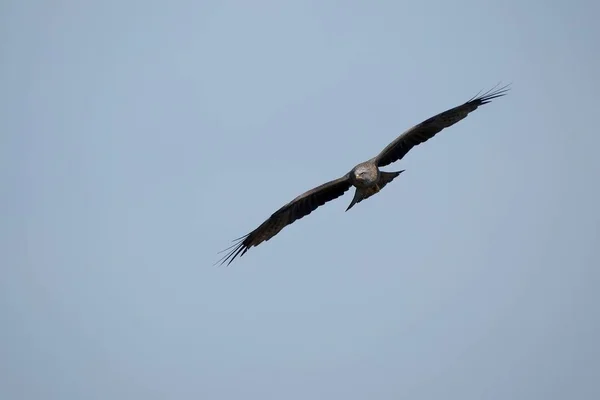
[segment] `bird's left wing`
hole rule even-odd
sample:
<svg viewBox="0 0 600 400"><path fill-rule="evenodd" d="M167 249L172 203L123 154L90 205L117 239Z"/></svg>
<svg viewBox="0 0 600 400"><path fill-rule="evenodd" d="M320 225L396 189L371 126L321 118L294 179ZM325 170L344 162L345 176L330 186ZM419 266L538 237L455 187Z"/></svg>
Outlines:
<svg viewBox="0 0 600 400"><path fill-rule="evenodd" d="M508 85L498 89L494 88L487 92L473 98L463 104L450 109L436 115L416 125L404 132L378 154L374 159L379 167L385 166L401 159L414 147L428 140L444 129L453 125L465 118L480 106L488 103L493 99L505 95L508 90Z"/></svg>
<svg viewBox="0 0 600 400"><path fill-rule="evenodd" d="M309 214L320 206L343 195L351 186L348 173L345 176L328 182L304 193L282 207L274 213L255 230L246 235L234 240L235 243L224 251L230 250L222 259L217 262L230 264L239 254L240 258L250 247L258 245L264 241L267 241L281 231L284 227Z"/></svg>

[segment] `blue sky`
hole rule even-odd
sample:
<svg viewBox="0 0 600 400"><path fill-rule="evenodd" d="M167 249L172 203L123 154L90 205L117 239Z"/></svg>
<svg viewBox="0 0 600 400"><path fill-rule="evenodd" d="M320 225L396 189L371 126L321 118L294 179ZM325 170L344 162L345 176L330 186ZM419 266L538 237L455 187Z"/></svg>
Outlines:
<svg viewBox="0 0 600 400"><path fill-rule="evenodd" d="M599 102L598 2L359 1L172 1L4 1L0 6L1 95L2 265L0 272L0 398L5 399L388 399L600 399L600 320L598 291L600 258L599 136L595 125ZM402 160L384 170L407 170L379 194L345 212L351 193L324 206L223 269L212 265L231 240L254 229L275 210L304 191L339 176L376 153L407 128L500 82L512 82L512 91L412 151Z"/></svg>

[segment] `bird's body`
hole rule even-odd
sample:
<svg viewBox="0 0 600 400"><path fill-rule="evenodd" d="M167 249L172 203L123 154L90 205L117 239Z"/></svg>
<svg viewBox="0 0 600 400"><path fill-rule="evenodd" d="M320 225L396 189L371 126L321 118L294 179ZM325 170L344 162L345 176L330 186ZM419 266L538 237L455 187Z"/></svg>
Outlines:
<svg viewBox="0 0 600 400"><path fill-rule="evenodd" d="M508 90L506 86L496 90L493 89L458 106L436 115L412 127L399 136L387 146L376 156L364 162L358 164L342 177L328 182L304 193L282 207L274 213L256 229L243 237L236 239L234 244L223 251L232 250L219 261L231 263L237 256L241 256L250 248L270 239L278 233L286 226L307 215L323 204L340 196L352 187L355 187L355 194L346 211L358 203L376 194L405 170L390 172L381 171L380 167L385 166L401 159L415 146L426 141L442 130L462 120L471 112L495 98L505 95Z"/></svg>
<svg viewBox="0 0 600 400"><path fill-rule="evenodd" d="M393 172L386 172L382 171L378 168L376 158L374 158L356 165L349 173L348 179L352 186L356 187L354 198L346 210L347 211L361 201L379 192L386 184L390 182L403 171Z"/></svg>

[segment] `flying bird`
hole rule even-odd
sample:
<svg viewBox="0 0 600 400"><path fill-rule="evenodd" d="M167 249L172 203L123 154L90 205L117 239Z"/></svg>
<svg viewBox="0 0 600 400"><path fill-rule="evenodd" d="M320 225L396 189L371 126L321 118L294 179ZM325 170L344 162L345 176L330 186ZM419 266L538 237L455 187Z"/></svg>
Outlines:
<svg viewBox="0 0 600 400"><path fill-rule="evenodd" d="M342 177L327 182L300 195L276 211L255 230L233 241L235 243L221 252L229 251L217 263L229 265L237 256L243 256L250 248L270 239L287 226L309 214L320 206L341 196L354 185L355 189L354 196L346 211L350 210L356 204L374 195L380 191L404 171L389 172L381 171L380 167L386 166L401 159L414 147L428 140L444 129L453 125L465 118L480 106L489 103L491 100L505 95L509 89L510 84L499 88L495 87L482 94L481 92L463 104L440 113L408 129L399 136L374 157L357 165Z"/></svg>

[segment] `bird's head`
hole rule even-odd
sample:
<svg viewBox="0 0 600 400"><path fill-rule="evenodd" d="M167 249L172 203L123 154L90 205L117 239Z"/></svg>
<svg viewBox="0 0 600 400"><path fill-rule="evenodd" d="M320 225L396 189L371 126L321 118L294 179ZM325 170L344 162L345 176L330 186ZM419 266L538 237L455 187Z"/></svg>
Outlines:
<svg viewBox="0 0 600 400"><path fill-rule="evenodd" d="M352 170L353 177L356 181L361 182L369 182L377 179L377 172L371 168L367 165L360 165Z"/></svg>
<svg viewBox="0 0 600 400"><path fill-rule="evenodd" d="M365 171L358 168L354 168L351 173L354 179L359 181L365 178Z"/></svg>

